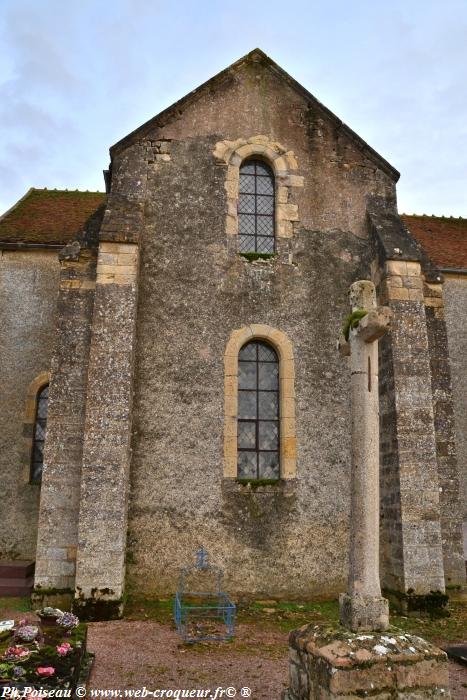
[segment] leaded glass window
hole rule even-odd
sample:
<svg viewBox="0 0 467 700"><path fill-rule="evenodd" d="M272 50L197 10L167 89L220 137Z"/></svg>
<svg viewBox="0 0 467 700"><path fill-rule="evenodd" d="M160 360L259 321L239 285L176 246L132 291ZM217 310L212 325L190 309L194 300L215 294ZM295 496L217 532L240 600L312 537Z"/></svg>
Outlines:
<svg viewBox="0 0 467 700"><path fill-rule="evenodd" d="M238 429L237 433L238 461L237 477L241 479L278 479L280 475L279 450L279 366L277 354L271 346L261 341L252 341L245 345L239 353L238 374Z"/></svg>
<svg viewBox="0 0 467 700"><path fill-rule="evenodd" d="M259 160L247 160L240 167L238 214L239 248L240 252L274 253L275 248L274 214L275 206L275 185L273 172L267 164Z"/></svg>
<svg viewBox="0 0 467 700"><path fill-rule="evenodd" d="M30 478L30 483L40 483L42 478L43 458L43 454L47 420L48 398L48 392L49 388L47 384L39 392L37 396L37 402L36 417L34 427L33 446L31 463Z"/></svg>

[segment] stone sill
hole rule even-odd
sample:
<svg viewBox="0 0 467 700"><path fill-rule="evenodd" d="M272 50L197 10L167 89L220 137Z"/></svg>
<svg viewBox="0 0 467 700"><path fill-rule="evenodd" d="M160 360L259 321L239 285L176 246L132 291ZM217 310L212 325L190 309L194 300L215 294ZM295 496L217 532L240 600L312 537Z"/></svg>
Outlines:
<svg viewBox="0 0 467 700"><path fill-rule="evenodd" d="M275 495L279 494L286 495L291 495L295 493L296 489L297 479L279 479L273 483L268 483L262 484L261 482L256 484L252 481L248 483L244 483L233 477L224 477L222 480L222 491L227 494L230 493L241 494L246 496L257 495Z"/></svg>

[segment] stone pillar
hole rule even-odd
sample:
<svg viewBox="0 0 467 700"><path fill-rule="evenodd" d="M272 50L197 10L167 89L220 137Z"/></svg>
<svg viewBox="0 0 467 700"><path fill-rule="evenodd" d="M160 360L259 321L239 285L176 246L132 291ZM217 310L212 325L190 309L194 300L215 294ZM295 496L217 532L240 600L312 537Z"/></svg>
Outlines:
<svg viewBox="0 0 467 700"><path fill-rule="evenodd" d="M340 597L340 615L341 623L353 630L385 630L389 624L388 603L381 595L379 575L379 406L378 383L378 339L386 332L390 317L389 309L376 307L376 295L373 283L368 281L357 281L350 288L350 300L352 312L367 312L355 329L350 328L348 347L350 353L351 375L352 451L351 492L350 557L348 592Z"/></svg>
<svg viewBox="0 0 467 700"><path fill-rule="evenodd" d="M352 382L352 494L351 557L348 595L341 597L341 622L352 630L312 623L292 632L289 637L289 688L282 693L282 700L328 700L370 696L375 700L387 700L391 698L413 698L419 700L450 698L447 655L418 636L383 633L377 631L388 624L387 602L379 596L378 563L378 378L376 341L386 331L391 315L387 308L376 308L373 283L361 280L351 286L352 311L367 311L354 330L350 330L349 342L340 342L341 353L351 356ZM365 627L371 634L360 634Z"/></svg>
<svg viewBox="0 0 467 700"><path fill-rule="evenodd" d="M380 391L382 398L381 442L382 452L382 520L385 578L386 586L404 591L411 589L420 594L438 590L444 591L444 575L440 517L439 486L427 325L423 295L423 281L419 262L391 261L385 263L384 276L381 286L381 301L388 304L393 313L391 336L381 341L382 371Z"/></svg>
<svg viewBox="0 0 467 700"><path fill-rule="evenodd" d="M74 254L69 255L66 247L60 255L61 261L60 284L57 307L57 327L51 367L47 429L39 515L34 597L40 605L44 589L48 590L48 600L52 603L51 594L68 592L72 594L74 588L81 472L82 447L85 413L88 360L90 341L90 328L94 299L96 256L91 250L80 250L78 243L74 245Z"/></svg>
<svg viewBox="0 0 467 700"><path fill-rule="evenodd" d="M75 607L83 617L90 619L118 617L121 613L125 574L125 557L127 526L127 507L129 483L133 363L135 343L137 293L138 247L135 243L118 243L101 241L99 248L96 289L89 364L87 401L81 482L75 602Z"/></svg>
<svg viewBox="0 0 467 700"><path fill-rule="evenodd" d="M459 477L455 437L454 412L447 332L444 314L443 284L439 283L424 283L424 297L430 360L432 393L433 397L434 422L438 471L444 574L446 584L456 585L465 583L466 575L463 547L462 520Z"/></svg>

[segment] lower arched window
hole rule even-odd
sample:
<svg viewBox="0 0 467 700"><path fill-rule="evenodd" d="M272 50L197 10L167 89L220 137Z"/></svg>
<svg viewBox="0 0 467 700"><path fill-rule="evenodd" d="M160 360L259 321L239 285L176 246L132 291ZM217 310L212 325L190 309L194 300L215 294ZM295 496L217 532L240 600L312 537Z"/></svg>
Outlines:
<svg viewBox="0 0 467 700"><path fill-rule="evenodd" d="M242 347L238 357L238 417L237 440L237 475L239 479L251 479L255 480L280 478L280 450L279 439L280 435L279 396L279 363L277 354L272 346L263 341L253 340Z"/></svg>
<svg viewBox="0 0 467 700"><path fill-rule="evenodd" d="M33 441L31 461L30 472L30 483L41 483L43 464L43 455L47 421L48 395L49 386L46 385L37 392L37 402L33 436Z"/></svg>

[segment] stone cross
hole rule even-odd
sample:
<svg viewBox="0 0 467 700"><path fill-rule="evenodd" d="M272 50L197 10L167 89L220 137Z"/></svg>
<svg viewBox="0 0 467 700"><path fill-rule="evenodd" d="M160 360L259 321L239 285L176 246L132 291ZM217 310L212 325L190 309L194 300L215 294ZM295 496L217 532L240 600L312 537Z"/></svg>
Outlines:
<svg viewBox="0 0 467 700"><path fill-rule="evenodd" d="M349 332L348 341L339 341L339 348L342 355L350 355L351 377L351 423L352 453L351 497L350 556L348 591L340 596L340 623L354 631L373 631L386 629L389 623L388 602L381 595L379 572L379 408L378 381L378 339L386 333L391 319L391 310L387 307L377 307L374 283L362 279L351 285L349 295L352 312L367 312Z"/></svg>

